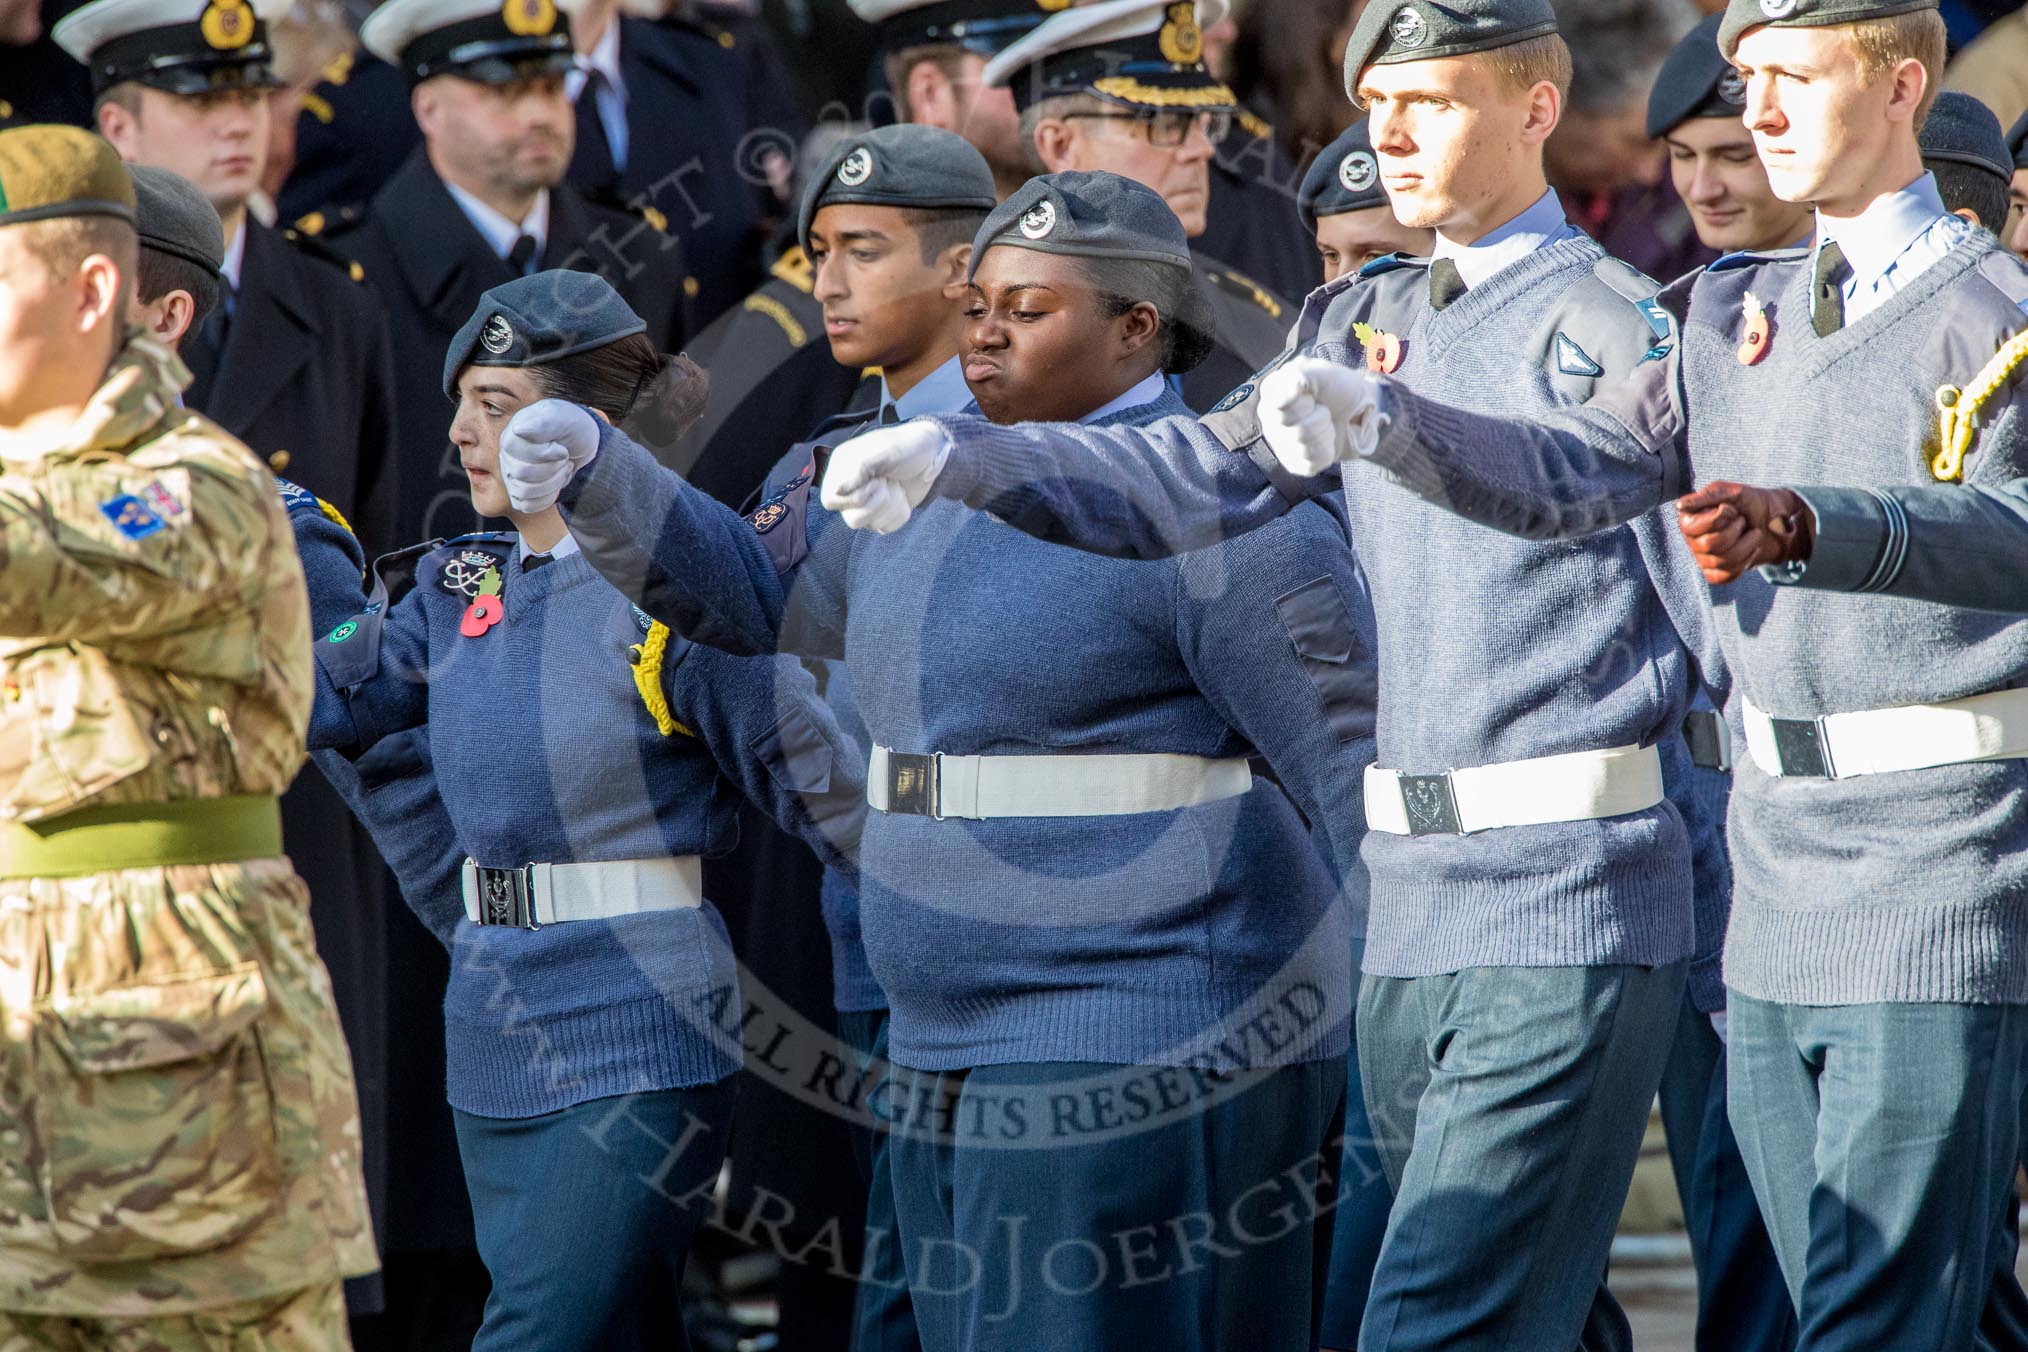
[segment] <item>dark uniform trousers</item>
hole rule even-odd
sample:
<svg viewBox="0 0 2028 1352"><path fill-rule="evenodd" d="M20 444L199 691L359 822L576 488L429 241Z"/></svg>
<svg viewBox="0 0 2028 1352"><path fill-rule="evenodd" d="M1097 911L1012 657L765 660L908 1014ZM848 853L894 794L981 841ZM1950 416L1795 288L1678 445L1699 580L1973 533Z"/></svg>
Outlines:
<svg viewBox="0 0 2028 1352"><path fill-rule="evenodd" d="M184 399L254 449L272 468L310 489L344 515L369 549L392 547L397 489L392 357L379 295L311 241L289 239L248 219L239 290L229 318L222 307L207 325L185 338L180 352L194 377ZM282 798L285 848L310 891L312 924L354 1060L370 1203L378 1227L385 1221L388 1094L386 909L394 888L371 841L318 770L306 769ZM378 1276L350 1283L354 1309L378 1309Z"/></svg>
<svg viewBox="0 0 2028 1352"><path fill-rule="evenodd" d="M394 344L402 493L395 531L402 544L455 536L477 528L465 474L447 439L453 411L441 389L444 353L486 290L517 275L472 225L419 148L376 197L361 223L330 236L332 245L361 261L387 304ZM596 272L606 278L647 324L647 336L668 353L679 350L688 331L681 244L640 218L593 204L565 186L551 190L548 238L535 266Z"/></svg>

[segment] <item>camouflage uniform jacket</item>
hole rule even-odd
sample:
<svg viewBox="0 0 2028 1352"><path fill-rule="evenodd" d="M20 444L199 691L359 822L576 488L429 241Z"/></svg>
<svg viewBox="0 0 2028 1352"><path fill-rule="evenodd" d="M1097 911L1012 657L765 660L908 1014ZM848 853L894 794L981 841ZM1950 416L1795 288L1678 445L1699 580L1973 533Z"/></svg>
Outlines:
<svg viewBox="0 0 2028 1352"><path fill-rule="evenodd" d="M205 1309L367 1272L376 1264L366 1216L351 1068L308 920L307 895L285 858L138 869L71 877L0 879L0 1310L140 1317ZM0 823L44 822L81 807L280 793L301 765L311 689L305 586L274 483L246 448L175 400L188 375L171 353L135 338L62 443L0 466Z"/></svg>

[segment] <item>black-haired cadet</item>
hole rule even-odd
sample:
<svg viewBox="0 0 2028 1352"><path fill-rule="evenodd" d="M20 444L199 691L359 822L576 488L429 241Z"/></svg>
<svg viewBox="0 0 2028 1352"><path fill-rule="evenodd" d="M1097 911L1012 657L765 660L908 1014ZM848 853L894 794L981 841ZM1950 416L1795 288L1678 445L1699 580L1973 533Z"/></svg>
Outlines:
<svg viewBox="0 0 2028 1352"><path fill-rule="evenodd" d="M173 351L187 332L204 320L220 299L223 283L224 238L216 211L191 182L168 170L141 164L128 166L136 198L135 224L140 247L135 284L129 303L130 320Z"/></svg>
<svg viewBox="0 0 2028 1352"><path fill-rule="evenodd" d="M1358 780L1371 714L1362 588L1336 516L1313 507L1257 541L1151 565L1057 551L954 503L887 539L848 530L816 501L808 463L746 520L709 501L624 438L562 403L521 414L502 442L501 472L525 504L560 500L586 553L681 633L732 648L842 656L873 744L859 906L871 968L891 1002L893 1180L923 1344L937 1352L1036 1346L1309 1349L1328 1226L1316 1209L1337 1166L1358 875ZM972 392L999 419L1039 414L1124 426L1185 411L1165 380L1209 350L1183 227L1155 192L1118 175L1071 173L1032 179L979 230L964 356ZM1253 778L1244 758L1257 751L1282 783ZM1291 799L1325 828L1314 841Z"/></svg>
<svg viewBox="0 0 2028 1352"><path fill-rule="evenodd" d="M2008 131L2007 138L2012 163L2009 226L2003 239L2017 255L2028 258L2028 111L2024 113Z"/></svg>
<svg viewBox="0 0 2028 1352"><path fill-rule="evenodd" d="M1203 65L1202 25L1224 16L1226 0L1107 0L1060 11L986 64L982 79L1011 89L1024 134L1045 171L1106 171L1137 180L1161 194L1193 240L1207 230L1211 163L1237 109L1237 97ZM1180 381L1183 398L1193 410L1204 411L1279 353L1295 310L1284 298L1192 246L1199 284L1213 306L1217 330L1215 351Z"/></svg>
<svg viewBox="0 0 2028 1352"><path fill-rule="evenodd" d="M725 930L700 888L700 856L728 848L742 795L836 860L850 847L863 789L853 756L799 666L731 657L671 637L591 570L555 512L514 513L495 474L499 431L517 408L549 396L577 398L650 440L695 410L700 372L655 350L640 319L601 278L553 270L490 289L444 356L441 390L458 404L450 432L481 515L511 517L519 531L419 547L415 589L397 603L369 605L329 567L311 566L319 680L310 741L355 756L411 729L427 728L437 790L468 861L445 1014L449 1090L481 1251L494 1283L476 1348L555 1351L683 1346L677 1295L688 1238L708 1212L731 1114L730 1078L740 1065L738 983Z"/></svg>
<svg viewBox="0 0 2028 1352"><path fill-rule="evenodd" d="M1392 253L1426 256L1434 243L1434 231L1401 225L1384 190L1366 124L1363 119L1350 126L1317 155L1301 182L1297 201L1305 225L1313 233L1327 283Z"/></svg>
<svg viewBox="0 0 2028 1352"><path fill-rule="evenodd" d="M1991 110L1970 94L1945 89L1939 92L1917 136L1923 164L1936 180L1939 194L1947 209L1998 236L2007 228L2012 157L2002 126Z"/></svg>

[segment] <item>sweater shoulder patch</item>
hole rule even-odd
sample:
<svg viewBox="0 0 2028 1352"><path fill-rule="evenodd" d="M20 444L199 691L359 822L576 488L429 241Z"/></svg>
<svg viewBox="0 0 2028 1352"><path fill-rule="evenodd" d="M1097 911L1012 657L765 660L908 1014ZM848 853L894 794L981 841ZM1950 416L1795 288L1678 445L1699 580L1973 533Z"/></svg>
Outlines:
<svg viewBox="0 0 2028 1352"><path fill-rule="evenodd" d="M2028 262L2006 251L1996 249L1983 257L1978 266L1980 274L2018 308L2028 315Z"/></svg>
<svg viewBox="0 0 2028 1352"><path fill-rule="evenodd" d="M441 592L463 602L471 602L484 592L489 572L497 575L505 568L514 548L514 536L502 533L477 533L434 544L416 567L416 581L418 586Z"/></svg>

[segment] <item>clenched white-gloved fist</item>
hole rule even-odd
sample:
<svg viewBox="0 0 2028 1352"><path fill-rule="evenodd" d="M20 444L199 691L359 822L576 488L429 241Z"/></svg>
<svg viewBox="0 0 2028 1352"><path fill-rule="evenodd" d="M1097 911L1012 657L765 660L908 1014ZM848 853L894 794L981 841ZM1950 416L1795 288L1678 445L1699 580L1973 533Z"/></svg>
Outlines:
<svg viewBox="0 0 2028 1352"><path fill-rule="evenodd" d="M838 513L849 527L886 534L900 528L929 493L951 452L948 435L933 422L916 421L872 430L843 443L832 452L821 490L821 502Z"/></svg>
<svg viewBox="0 0 2028 1352"><path fill-rule="evenodd" d="M500 437L498 472L513 507L520 512L537 512L552 506L571 477L597 454L600 427L595 416L580 405L557 399L544 399L520 409L512 416Z"/></svg>
<svg viewBox="0 0 2028 1352"><path fill-rule="evenodd" d="M1342 461L1372 455L1388 419L1380 411L1380 379L1367 371L1315 358L1296 358L1272 371L1261 383L1259 398L1261 431L1276 459L1293 474L1311 477Z"/></svg>

